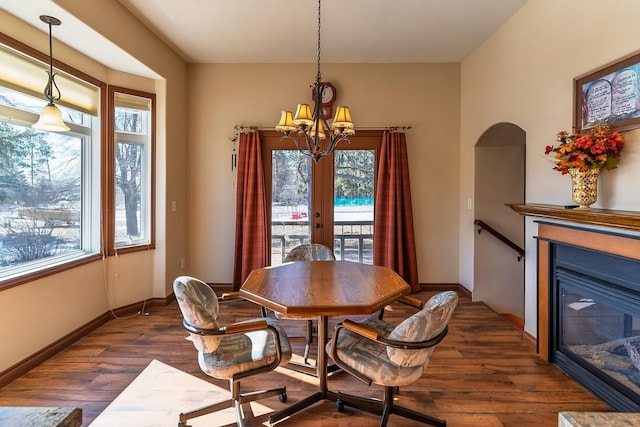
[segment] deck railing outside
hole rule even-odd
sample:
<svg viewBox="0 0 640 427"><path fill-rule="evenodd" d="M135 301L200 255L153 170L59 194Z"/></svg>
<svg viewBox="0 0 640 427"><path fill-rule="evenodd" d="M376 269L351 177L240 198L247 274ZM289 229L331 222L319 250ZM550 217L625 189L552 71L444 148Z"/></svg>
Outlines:
<svg viewBox="0 0 640 427"><path fill-rule="evenodd" d="M334 221L334 254L338 260L345 260L369 264L373 264L373 221ZM310 241L309 226L306 221L281 221L272 223L272 265L281 264L286 254L294 247Z"/></svg>

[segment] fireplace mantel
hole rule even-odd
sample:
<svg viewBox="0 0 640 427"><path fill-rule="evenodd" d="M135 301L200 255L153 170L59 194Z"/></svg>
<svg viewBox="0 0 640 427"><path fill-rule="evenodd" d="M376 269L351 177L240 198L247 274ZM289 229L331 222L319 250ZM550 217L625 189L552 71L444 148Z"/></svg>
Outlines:
<svg viewBox="0 0 640 427"><path fill-rule="evenodd" d="M630 211L599 209L592 208L588 209L570 209L563 206L542 204L506 204L510 208L521 215L547 218L591 225L617 228L636 231L640 231L640 212L634 211Z"/></svg>

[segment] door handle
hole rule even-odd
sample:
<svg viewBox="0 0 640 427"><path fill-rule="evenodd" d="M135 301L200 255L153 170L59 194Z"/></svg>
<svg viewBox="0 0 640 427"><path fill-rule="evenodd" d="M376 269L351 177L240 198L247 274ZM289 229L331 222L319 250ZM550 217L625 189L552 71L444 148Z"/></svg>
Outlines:
<svg viewBox="0 0 640 427"><path fill-rule="evenodd" d="M315 223L314 226L317 230L318 229L321 227L321 224L319 223Z"/></svg>

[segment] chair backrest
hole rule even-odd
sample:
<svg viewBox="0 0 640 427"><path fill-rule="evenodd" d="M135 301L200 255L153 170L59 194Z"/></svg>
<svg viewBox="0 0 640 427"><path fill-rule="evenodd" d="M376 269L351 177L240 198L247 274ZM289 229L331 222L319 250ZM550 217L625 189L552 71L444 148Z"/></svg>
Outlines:
<svg viewBox="0 0 640 427"><path fill-rule="evenodd" d="M324 245L316 243L307 243L294 247L286 256L283 262L300 261L327 261L336 259L332 250L328 247Z"/></svg>
<svg viewBox="0 0 640 427"><path fill-rule="evenodd" d="M437 294L430 298L422 310L401 322L389 335L389 339L410 342L418 342L428 340L435 337L439 334L446 328L457 305L458 301L458 294L453 291L445 291ZM402 366L410 366L427 365L431 354L435 347L417 350L404 350L388 346L387 351L390 360L396 364Z"/></svg>
<svg viewBox="0 0 640 427"><path fill-rule="evenodd" d="M219 309L218 299L214 291L205 283L198 279L188 276L180 276L174 280L173 287L177 301L185 322L192 326L203 329L217 329L218 325L217 320ZM209 353L213 351L218 347L219 341L219 337L213 336L203 336L190 333L190 339L198 350L204 353Z"/></svg>

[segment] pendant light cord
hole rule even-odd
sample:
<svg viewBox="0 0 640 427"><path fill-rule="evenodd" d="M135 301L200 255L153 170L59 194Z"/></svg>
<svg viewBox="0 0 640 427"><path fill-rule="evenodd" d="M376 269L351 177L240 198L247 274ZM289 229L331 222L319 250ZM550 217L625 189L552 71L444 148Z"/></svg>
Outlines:
<svg viewBox="0 0 640 427"><path fill-rule="evenodd" d="M53 78L53 67L52 44L52 26L51 22L48 23L49 29L49 50L50 48L49 63L50 67L49 74L49 80L45 89L45 95L48 100L50 104L53 104L53 92L52 83L55 84Z"/></svg>

